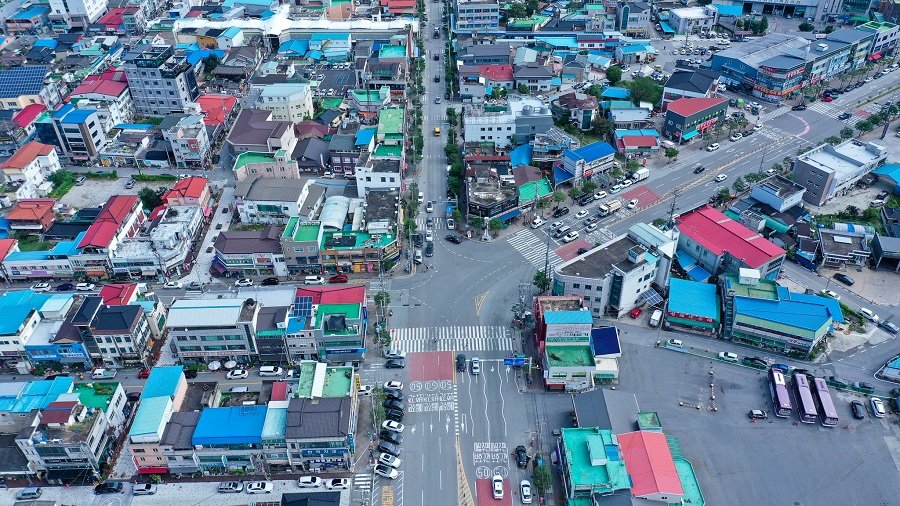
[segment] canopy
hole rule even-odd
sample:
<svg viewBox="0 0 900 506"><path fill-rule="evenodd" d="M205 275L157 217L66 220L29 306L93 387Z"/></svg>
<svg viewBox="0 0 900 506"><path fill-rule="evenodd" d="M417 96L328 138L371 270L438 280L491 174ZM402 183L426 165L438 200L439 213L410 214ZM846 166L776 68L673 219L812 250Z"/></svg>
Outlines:
<svg viewBox="0 0 900 506"><path fill-rule="evenodd" d="M689 140L699 134L697 130L693 130L691 131L686 133L682 135L682 139L685 140Z"/></svg>
<svg viewBox="0 0 900 506"><path fill-rule="evenodd" d="M211 371L215 371L221 368L221 363L218 361L213 361L208 364L208 370Z"/></svg>

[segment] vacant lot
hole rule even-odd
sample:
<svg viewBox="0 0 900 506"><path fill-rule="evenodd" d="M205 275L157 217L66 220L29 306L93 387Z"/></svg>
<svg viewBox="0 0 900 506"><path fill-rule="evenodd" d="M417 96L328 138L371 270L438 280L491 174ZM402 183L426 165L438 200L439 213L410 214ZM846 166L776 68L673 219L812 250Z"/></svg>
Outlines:
<svg viewBox="0 0 900 506"><path fill-rule="evenodd" d="M169 187L174 183L164 182L136 183L132 189L126 189L125 185L129 178L125 176L115 180L97 180L89 179L81 186L75 186L64 196L60 199L61 203L71 205L76 209L101 206L113 195L135 195L144 187L156 188L162 186Z"/></svg>

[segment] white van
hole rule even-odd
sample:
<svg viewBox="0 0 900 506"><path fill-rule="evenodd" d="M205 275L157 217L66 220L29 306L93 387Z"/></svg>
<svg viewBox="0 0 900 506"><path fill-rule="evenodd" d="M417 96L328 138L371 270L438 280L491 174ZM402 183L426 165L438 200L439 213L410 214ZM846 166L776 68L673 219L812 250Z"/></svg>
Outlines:
<svg viewBox="0 0 900 506"><path fill-rule="evenodd" d="M304 285L321 285L325 284L325 279L321 276L306 276L304 279Z"/></svg>
<svg viewBox="0 0 900 506"><path fill-rule="evenodd" d="M654 310L649 320L649 323L650 327L657 327L660 323L662 316L662 311L657 309L658 310Z"/></svg>
<svg viewBox="0 0 900 506"><path fill-rule="evenodd" d="M283 368L276 366L261 366L258 372L260 377L268 377L281 376L283 373Z"/></svg>

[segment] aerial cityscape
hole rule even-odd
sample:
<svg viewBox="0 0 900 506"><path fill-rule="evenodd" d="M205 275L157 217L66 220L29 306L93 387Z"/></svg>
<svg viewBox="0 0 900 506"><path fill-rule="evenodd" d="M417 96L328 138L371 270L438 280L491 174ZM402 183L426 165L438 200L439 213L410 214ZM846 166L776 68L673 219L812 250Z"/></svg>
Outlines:
<svg viewBox="0 0 900 506"><path fill-rule="evenodd" d="M532 0L0 0L0 505L37 506L221 505L226 506L702 506L707 505L890 506L900 501L900 2L847 0L536 1Z"/></svg>

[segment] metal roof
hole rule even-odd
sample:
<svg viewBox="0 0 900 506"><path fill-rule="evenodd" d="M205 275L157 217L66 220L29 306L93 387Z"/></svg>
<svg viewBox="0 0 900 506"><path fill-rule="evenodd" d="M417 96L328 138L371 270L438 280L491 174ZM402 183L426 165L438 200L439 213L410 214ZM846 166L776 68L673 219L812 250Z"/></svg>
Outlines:
<svg viewBox="0 0 900 506"><path fill-rule="evenodd" d="M170 308L166 324L167 328L185 328L211 326L234 326L239 320L244 301L243 299L188 300L180 299L174 302Z"/></svg>
<svg viewBox="0 0 900 506"><path fill-rule="evenodd" d="M592 324L593 320L589 311L549 311L544 313L544 322L549 325L554 324Z"/></svg>
<svg viewBox="0 0 900 506"><path fill-rule="evenodd" d="M183 366L179 365L175 366L158 366L153 368L142 392L142 397L175 396L179 384L182 380L183 376Z"/></svg>
<svg viewBox="0 0 900 506"><path fill-rule="evenodd" d="M255 405L251 406L242 406L218 408L207 408L202 411L198 424L192 439L193 445L222 445L245 444L261 444L261 436L267 413L267 406Z"/></svg>
<svg viewBox="0 0 900 506"><path fill-rule="evenodd" d="M167 396L155 397L146 397L142 395L141 402L129 432L129 437L133 437L144 436L156 433L161 435L162 431L161 425L164 423L164 417L168 409L172 402L171 398Z"/></svg>

